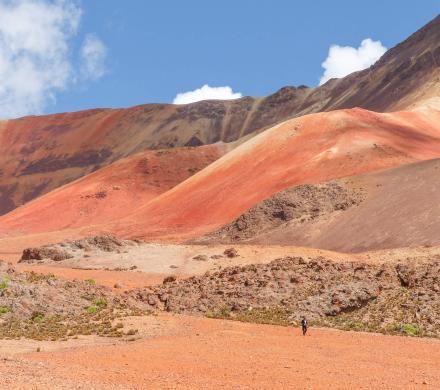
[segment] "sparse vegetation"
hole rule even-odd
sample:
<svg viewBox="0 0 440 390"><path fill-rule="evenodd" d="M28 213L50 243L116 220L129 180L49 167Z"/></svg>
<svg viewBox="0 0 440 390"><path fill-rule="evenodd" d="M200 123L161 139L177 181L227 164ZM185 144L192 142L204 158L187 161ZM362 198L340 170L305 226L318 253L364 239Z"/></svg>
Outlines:
<svg viewBox="0 0 440 390"><path fill-rule="evenodd" d="M6 276L0 281L0 290L3 290L7 288L9 284L10 279Z"/></svg>
<svg viewBox="0 0 440 390"><path fill-rule="evenodd" d="M5 306L0 306L0 316L9 312L10 312L10 308Z"/></svg>
<svg viewBox="0 0 440 390"><path fill-rule="evenodd" d="M268 308L258 308L254 309L252 308L242 311L233 311L226 307L224 307L217 310L208 312L206 317L212 318L229 319L244 322L263 324L267 324L287 326L292 325L292 321L289 319L290 313L285 309L280 307Z"/></svg>
<svg viewBox="0 0 440 390"><path fill-rule="evenodd" d="M403 324L402 328L404 333L411 336L418 336L421 332L421 330L417 324Z"/></svg>
<svg viewBox="0 0 440 390"><path fill-rule="evenodd" d="M107 307L107 301L106 299L101 297L102 298L98 298L94 300L94 305L95 305L99 308L103 308Z"/></svg>
<svg viewBox="0 0 440 390"><path fill-rule="evenodd" d="M0 291L0 338L17 339L22 337L40 340L65 340L82 335L95 335L111 337L120 337L126 334L120 320L125 317L149 314L143 305L130 298L122 298L114 294L111 289L100 286L95 286L95 281L68 281L56 279L53 274L43 274L35 272L18 272L9 266L0 263L0 278L3 287ZM133 332L128 331L131 336Z"/></svg>
<svg viewBox="0 0 440 390"><path fill-rule="evenodd" d="M94 306L90 306L86 308L86 312L89 314L94 314L99 311L98 307Z"/></svg>
<svg viewBox="0 0 440 390"><path fill-rule="evenodd" d="M39 312L34 312L33 314L32 312L31 320L35 322L40 322L44 320L45 316L43 313Z"/></svg>
<svg viewBox="0 0 440 390"><path fill-rule="evenodd" d="M30 283L33 283L43 281L51 280L56 279L56 276L52 273L47 274L37 273L33 271L29 271L31 272L26 272L26 281Z"/></svg>
<svg viewBox="0 0 440 390"><path fill-rule="evenodd" d="M113 308L109 309L98 310L77 315L53 316L48 317L40 313L35 313L28 321L23 321L16 318L12 318L0 324L0 338L18 339L24 337L39 340L64 340L68 338L75 338L79 335L89 335L93 334L108 337L121 337L125 335L134 335L138 331L131 329L124 333L122 323L113 324L116 319L121 317L145 315L150 313L136 309L122 306Z"/></svg>

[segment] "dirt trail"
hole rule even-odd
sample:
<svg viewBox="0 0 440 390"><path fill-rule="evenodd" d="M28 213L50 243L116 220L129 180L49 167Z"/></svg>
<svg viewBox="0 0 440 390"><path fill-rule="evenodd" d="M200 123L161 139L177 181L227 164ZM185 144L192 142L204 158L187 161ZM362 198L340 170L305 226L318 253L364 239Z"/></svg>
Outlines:
<svg viewBox="0 0 440 390"><path fill-rule="evenodd" d="M20 389L122 389L127 390L138 389L272 389L437 389L440 382L440 341L429 339L419 339L318 329L311 329L309 336L303 338L298 329L263 325L257 325L192 317L167 315L159 318L170 326L171 332L130 343L95 347L83 346L72 350L19 354L4 360L0 366L0 386L11 390Z"/></svg>

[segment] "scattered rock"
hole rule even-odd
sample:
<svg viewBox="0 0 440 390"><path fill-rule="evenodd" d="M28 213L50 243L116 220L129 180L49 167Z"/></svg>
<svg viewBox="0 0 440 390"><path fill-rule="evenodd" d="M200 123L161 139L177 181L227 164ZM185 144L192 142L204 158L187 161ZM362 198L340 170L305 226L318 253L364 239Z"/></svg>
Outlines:
<svg viewBox="0 0 440 390"><path fill-rule="evenodd" d="M226 256L230 258L238 257L238 253L236 249L234 248L227 248L229 249L225 249L224 254Z"/></svg>
<svg viewBox="0 0 440 390"><path fill-rule="evenodd" d="M100 235L72 241L67 241L55 244L34 248L28 248L24 250L20 262L47 261L60 261L76 257L81 257L86 258L91 257L90 252L95 251L99 251L120 253L122 252L127 253L127 250L123 250L124 248L139 245L139 241L125 240L121 240L111 235ZM134 265L131 269L137 269Z"/></svg>
<svg viewBox="0 0 440 390"><path fill-rule="evenodd" d="M40 248L28 248L24 250L21 258L18 262L32 262L36 260L40 260L49 259L55 261L60 261L68 259L73 257L73 255L67 251L62 249L47 247L42 247Z"/></svg>
<svg viewBox="0 0 440 390"><path fill-rule="evenodd" d="M172 275L170 276L168 276L164 278L163 283L164 284L170 283L176 281L176 277Z"/></svg>
<svg viewBox="0 0 440 390"><path fill-rule="evenodd" d="M195 260L198 261L208 261L208 256L204 255L198 255L192 258Z"/></svg>

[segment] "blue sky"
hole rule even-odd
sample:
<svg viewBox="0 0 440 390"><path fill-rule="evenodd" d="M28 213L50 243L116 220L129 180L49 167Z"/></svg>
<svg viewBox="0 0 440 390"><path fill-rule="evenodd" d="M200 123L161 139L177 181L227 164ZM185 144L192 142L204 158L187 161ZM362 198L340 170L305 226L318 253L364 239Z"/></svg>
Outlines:
<svg viewBox="0 0 440 390"><path fill-rule="evenodd" d="M27 111L57 112L70 111L96 107L122 107L151 102L172 102L177 93L193 90L205 84L212 86L230 86L233 91L246 95L260 96L269 94L286 85L317 85L324 71L321 64L326 58L331 44L357 48L363 39L380 40L387 49L397 44L437 15L440 11L440 0L410 1L371 1L367 2L343 0L323 1L289 1L283 0L261 1L240 0L204 1L93 0L65 1L74 3L78 19L73 32L64 35L67 48L63 53L72 68L61 87L53 86ZM99 63L90 63L91 70L88 74L81 54L86 40L92 38L100 45L96 59ZM45 3L52 3L48 0L36 0Z"/></svg>

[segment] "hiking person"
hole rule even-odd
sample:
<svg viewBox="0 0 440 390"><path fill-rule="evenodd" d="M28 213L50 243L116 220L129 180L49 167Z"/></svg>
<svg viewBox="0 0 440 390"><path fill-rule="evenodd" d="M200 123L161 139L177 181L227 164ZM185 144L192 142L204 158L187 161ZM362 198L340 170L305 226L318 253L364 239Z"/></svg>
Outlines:
<svg viewBox="0 0 440 390"><path fill-rule="evenodd" d="M302 332L304 336L306 335L308 328L308 322L306 318L304 316L301 321Z"/></svg>

